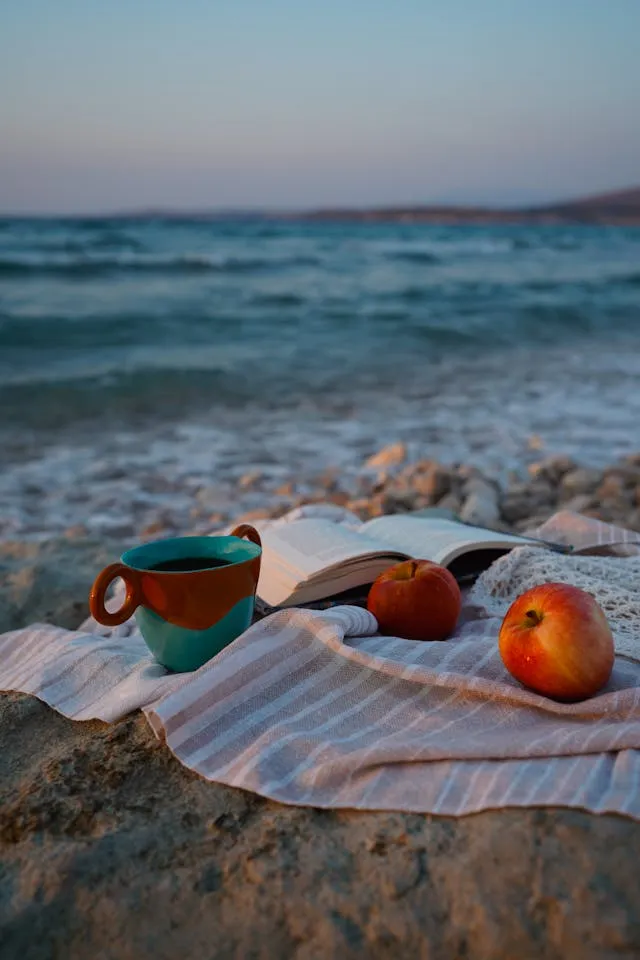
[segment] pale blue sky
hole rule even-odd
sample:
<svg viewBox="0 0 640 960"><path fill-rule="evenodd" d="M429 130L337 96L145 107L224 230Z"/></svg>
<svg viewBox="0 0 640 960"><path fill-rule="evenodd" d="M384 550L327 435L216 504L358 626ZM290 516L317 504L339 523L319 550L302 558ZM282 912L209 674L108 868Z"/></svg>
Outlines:
<svg viewBox="0 0 640 960"><path fill-rule="evenodd" d="M292 207L453 201L507 204L551 199L640 183L640 0L265 0L0 0L0 211L78 212L147 207Z"/></svg>

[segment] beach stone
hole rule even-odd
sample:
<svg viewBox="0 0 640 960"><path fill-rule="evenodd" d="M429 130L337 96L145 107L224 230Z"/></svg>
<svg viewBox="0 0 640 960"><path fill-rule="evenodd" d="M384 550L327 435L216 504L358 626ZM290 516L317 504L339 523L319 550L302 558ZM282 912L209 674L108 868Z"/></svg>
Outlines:
<svg viewBox="0 0 640 960"><path fill-rule="evenodd" d="M384 493L381 498L381 508L383 514L402 513L411 511L417 508L418 502L413 492L404 492L389 490Z"/></svg>
<svg viewBox="0 0 640 960"><path fill-rule="evenodd" d="M460 510L460 517L464 522L480 526L493 527L500 522L500 513L497 496L492 496L481 493L472 493L464 502Z"/></svg>
<svg viewBox="0 0 640 960"><path fill-rule="evenodd" d="M248 523L252 523L258 520L267 519L274 515L274 511L271 509L266 507L264 508L258 508L251 510L249 510L241 514L234 518L234 522L238 524L243 522Z"/></svg>
<svg viewBox="0 0 640 960"><path fill-rule="evenodd" d="M69 527L64 531L64 537L69 540L76 540L84 538L89 535L89 530L85 524L76 524Z"/></svg>
<svg viewBox="0 0 640 960"><path fill-rule="evenodd" d="M90 528L93 535L104 535L113 538L125 538L128 540L135 537L135 525L132 519L117 517L104 516L90 520Z"/></svg>
<svg viewBox="0 0 640 960"><path fill-rule="evenodd" d="M96 722L72 723L31 697L0 695L0 781L3 790L0 811L0 936L2 960L83 960L92 956L112 960L173 960L177 957L325 960L424 958L428 960L610 960L640 956L640 887L637 876L640 824L622 817L564 809L509 809L456 818L415 814L287 807L240 790L208 782L181 766L139 713L111 726Z"/></svg>
<svg viewBox="0 0 640 960"><path fill-rule="evenodd" d="M339 484L340 478L339 471L334 467L329 467L316 478L316 483L318 487L329 492L335 490Z"/></svg>
<svg viewBox="0 0 640 960"><path fill-rule="evenodd" d="M202 506L207 510L221 509L228 505L229 501L229 493L217 486L211 485L204 485L197 489L194 496L196 502Z"/></svg>
<svg viewBox="0 0 640 960"><path fill-rule="evenodd" d="M509 525L512 529L519 533L529 532L535 535L534 531L547 521L554 511L553 509L547 509L530 515Z"/></svg>
<svg viewBox="0 0 640 960"><path fill-rule="evenodd" d="M472 476L464 482L463 493L467 496L474 494L480 497L485 497L489 499L497 499L499 494L499 488L496 483L482 475Z"/></svg>
<svg viewBox="0 0 640 960"><path fill-rule="evenodd" d="M640 465L629 464L623 461L611 469L605 471L604 475L605 479L611 476L619 477L625 486L633 488L640 483Z"/></svg>
<svg viewBox="0 0 640 960"><path fill-rule="evenodd" d="M452 471L454 475L461 484L465 485L472 479L486 480L485 476L479 468L470 464L457 464Z"/></svg>
<svg viewBox="0 0 640 960"><path fill-rule="evenodd" d="M275 495L281 496L290 497L295 495L296 491L295 485L293 481L286 481L277 487L274 491Z"/></svg>
<svg viewBox="0 0 640 960"><path fill-rule="evenodd" d="M503 497L500 507L500 511L503 518L507 523L514 523L522 520L530 516L536 509L534 500L528 492L523 493L513 492L509 492Z"/></svg>
<svg viewBox="0 0 640 960"><path fill-rule="evenodd" d="M324 495L323 499L336 505L346 507L350 501L350 497L347 492L339 490L335 490Z"/></svg>
<svg viewBox="0 0 640 960"><path fill-rule="evenodd" d="M564 475L576 469L577 465L573 459L565 455L554 455L548 457L543 460L528 466L528 472L533 479L541 478L553 484L557 484Z"/></svg>
<svg viewBox="0 0 640 960"><path fill-rule="evenodd" d="M182 486L181 480L167 478L162 473L154 473L138 479L141 488L147 493L155 494L172 493L181 490Z"/></svg>
<svg viewBox="0 0 640 960"><path fill-rule="evenodd" d="M596 496L602 500L616 500L624 498L626 487L625 483L622 477L615 473L609 473L604 476L603 481L597 489Z"/></svg>
<svg viewBox="0 0 640 960"><path fill-rule="evenodd" d="M238 487L243 490L252 489L256 487L263 478L263 473L259 470L251 470L241 476L238 481Z"/></svg>
<svg viewBox="0 0 640 960"><path fill-rule="evenodd" d="M448 494L451 488L451 474L448 469L437 463L431 463L428 468L417 473L410 482L413 490L428 501L429 504L434 504L447 494Z"/></svg>
<svg viewBox="0 0 640 960"><path fill-rule="evenodd" d="M208 515L207 522L210 529L215 529L223 524L230 522L231 518L228 513L216 512Z"/></svg>
<svg viewBox="0 0 640 960"><path fill-rule="evenodd" d="M608 522L624 526L630 513L630 504L626 497L621 498L610 497L595 501L599 514L600 518Z"/></svg>
<svg viewBox="0 0 640 960"><path fill-rule="evenodd" d="M462 504L462 500L456 495L452 491L437 501L436 506L440 509L444 509L452 511L455 514L459 514Z"/></svg>
<svg viewBox="0 0 640 960"><path fill-rule="evenodd" d="M365 474L361 474L356 479L356 488L355 493L361 497L368 497L375 491L376 485L376 481L374 477Z"/></svg>
<svg viewBox="0 0 640 960"><path fill-rule="evenodd" d="M366 498L356 498L348 501L346 505L347 509L348 509L357 515L363 520L368 519L370 515L370 501Z"/></svg>
<svg viewBox="0 0 640 960"><path fill-rule="evenodd" d="M405 444L401 442L397 442L388 445L366 460L364 466L368 469L386 468L399 465L405 461L407 456L407 449Z"/></svg>
<svg viewBox="0 0 640 960"><path fill-rule="evenodd" d="M377 493L369 498L369 512L371 517L381 516L386 512L385 507L385 495L382 493Z"/></svg>
<svg viewBox="0 0 640 960"><path fill-rule="evenodd" d="M560 482L559 489L560 497L563 501L579 494L593 494L601 482L602 478L601 471L589 468L578 468L567 473L563 476Z"/></svg>
<svg viewBox="0 0 640 960"><path fill-rule="evenodd" d="M153 520L147 524L141 529L140 534L141 538L152 538L161 533L166 532L167 528L167 524L164 519L159 518Z"/></svg>

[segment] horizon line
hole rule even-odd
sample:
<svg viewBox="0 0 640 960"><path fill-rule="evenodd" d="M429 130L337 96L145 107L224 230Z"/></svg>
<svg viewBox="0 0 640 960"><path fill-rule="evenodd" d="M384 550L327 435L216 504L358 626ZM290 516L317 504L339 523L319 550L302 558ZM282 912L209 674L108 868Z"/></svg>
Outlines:
<svg viewBox="0 0 640 960"><path fill-rule="evenodd" d="M613 202L621 205L623 213L625 201L633 200L630 206L634 214L640 213L640 185L589 194L582 194L563 199L531 204L489 204L442 202L434 203L402 202L379 204L348 205L340 204L286 207L240 206L223 206L190 208L175 206L150 206L142 208L122 208L110 211L80 212L21 212L0 211L0 220L19 219L64 219L68 220L95 219L196 218L230 217L299 219L337 215L374 216L378 215L421 214L433 215L444 214L456 216L473 215L478 216L541 215L574 207L580 208Z"/></svg>

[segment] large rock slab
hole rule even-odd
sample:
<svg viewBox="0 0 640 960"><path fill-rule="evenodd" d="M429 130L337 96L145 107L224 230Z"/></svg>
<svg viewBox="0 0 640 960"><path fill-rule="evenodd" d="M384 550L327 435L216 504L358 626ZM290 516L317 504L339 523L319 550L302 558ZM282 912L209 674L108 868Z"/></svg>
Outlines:
<svg viewBox="0 0 640 960"><path fill-rule="evenodd" d="M3 960L41 960L87 958L139 960L185 957L220 958L395 958L557 958L583 960L640 956L639 824L621 818L564 810L494 811L459 819L390 813L362 813L285 807L238 790L207 783L178 764L138 714L112 726L69 722L32 698L11 694L0 697L0 952Z"/></svg>

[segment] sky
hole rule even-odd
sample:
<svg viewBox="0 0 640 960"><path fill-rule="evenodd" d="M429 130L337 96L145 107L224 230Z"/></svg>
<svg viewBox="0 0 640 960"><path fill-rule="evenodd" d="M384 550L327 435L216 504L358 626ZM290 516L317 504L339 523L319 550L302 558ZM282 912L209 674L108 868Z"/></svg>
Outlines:
<svg viewBox="0 0 640 960"><path fill-rule="evenodd" d="M293 0L0 0L0 211L7 213L84 213L149 208L296 208L451 202L508 205L549 201L640 184L640 0Z"/></svg>

